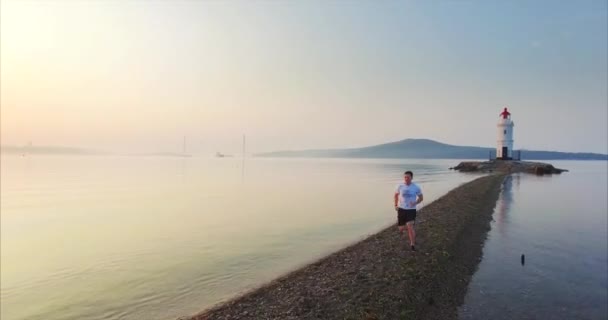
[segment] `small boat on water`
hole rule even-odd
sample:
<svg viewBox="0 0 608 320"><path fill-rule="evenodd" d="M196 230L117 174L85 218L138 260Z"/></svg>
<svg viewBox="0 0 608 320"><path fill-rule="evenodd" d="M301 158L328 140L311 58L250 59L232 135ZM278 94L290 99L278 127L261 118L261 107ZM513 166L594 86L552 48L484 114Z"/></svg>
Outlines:
<svg viewBox="0 0 608 320"><path fill-rule="evenodd" d="M216 152L216 157L221 157L219 158L228 157L232 157L232 155L226 155L219 152Z"/></svg>

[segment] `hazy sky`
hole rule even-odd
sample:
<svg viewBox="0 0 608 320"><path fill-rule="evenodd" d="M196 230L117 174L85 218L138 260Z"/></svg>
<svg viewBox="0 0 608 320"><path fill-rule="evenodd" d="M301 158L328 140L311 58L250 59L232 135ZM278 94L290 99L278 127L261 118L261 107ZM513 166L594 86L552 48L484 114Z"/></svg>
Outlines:
<svg viewBox="0 0 608 320"><path fill-rule="evenodd" d="M515 148L608 153L608 9L607 0L559 1L286 1L127 1L123 0L19 1L0 1L1 47L0 56L1 141L3 145L61 145L125 152L180 151L184 134L191 152L239 152L244 132L251 152L292 149L364 146L410 138L429 138L452 144L495 146L497 114L508 105L515 121Z"/></svg>

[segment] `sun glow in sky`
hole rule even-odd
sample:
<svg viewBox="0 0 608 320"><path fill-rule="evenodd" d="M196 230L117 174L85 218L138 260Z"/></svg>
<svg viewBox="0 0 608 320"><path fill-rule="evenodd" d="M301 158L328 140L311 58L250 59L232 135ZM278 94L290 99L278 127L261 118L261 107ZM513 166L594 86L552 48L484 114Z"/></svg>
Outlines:
<svg viewBox="0 0 608 320"><path fill-rule="evenodd" d="M605 0L573 1L307 1L50 1L0 1L0 64L1 145L56 145L125 152L179 151L185 135L192 153L238 152L243 134L247 135L250 152L294 149L366 146L409 138L428 138L451 144L495 146L495 124L502 108L508 105L515 121L515 148L608 153L608 7Z"/></svg>

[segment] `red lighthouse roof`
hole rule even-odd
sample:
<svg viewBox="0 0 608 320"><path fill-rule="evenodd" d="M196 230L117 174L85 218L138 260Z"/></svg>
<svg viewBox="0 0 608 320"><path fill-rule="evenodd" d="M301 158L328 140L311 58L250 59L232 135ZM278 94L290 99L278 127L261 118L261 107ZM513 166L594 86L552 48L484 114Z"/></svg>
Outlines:
<svg viewBox="0 0 608 320"><path fill-rule="evenodd" d="M503 119L507 119L510 115L510 113L507 109L507 108L506 106L500 114L501 115Z"/></svg>

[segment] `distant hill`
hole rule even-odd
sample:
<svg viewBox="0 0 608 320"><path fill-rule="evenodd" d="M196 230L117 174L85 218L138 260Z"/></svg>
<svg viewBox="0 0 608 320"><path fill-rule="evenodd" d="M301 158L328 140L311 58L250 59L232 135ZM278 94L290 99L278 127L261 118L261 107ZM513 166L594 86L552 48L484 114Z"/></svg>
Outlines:
<svg viewBox="0 0 608 320"><path fill-rule="evenodd" d="M57 155L112 155L111 153L88 149L69 147L47 146L1 146L1 154L11 154L32 155L36 154ZM126 154L121 154L125 156L152 156L175 157L190 157L193 155L174 152L158 152L156 153ZM118 155L120 154L113 154Z"/></svg>
<svg viewBox="0 0 608 320"><path fill-rule="evenodd" d="M0 151L4 154L61 154L70 155L83 154L81 155L90 154L102 154L101 152L85 149L69 147L47 146L1 146Z"/></svg>
<svg viewBox="0 0 608 320"><path fill-rule="evenodd" d="M461 146L445 144L429 139L406 139L400 141L360 148L338 149L302 150L298 151L280 151L256 154L255 156L262 157L324 157L347 158L422 158L445 159L488 159L490 152L495 155L495 148L470 146ZM521 156L522 160L608 160L608 154L588 153L578 153L551 151L521 150Z"/></svg>

